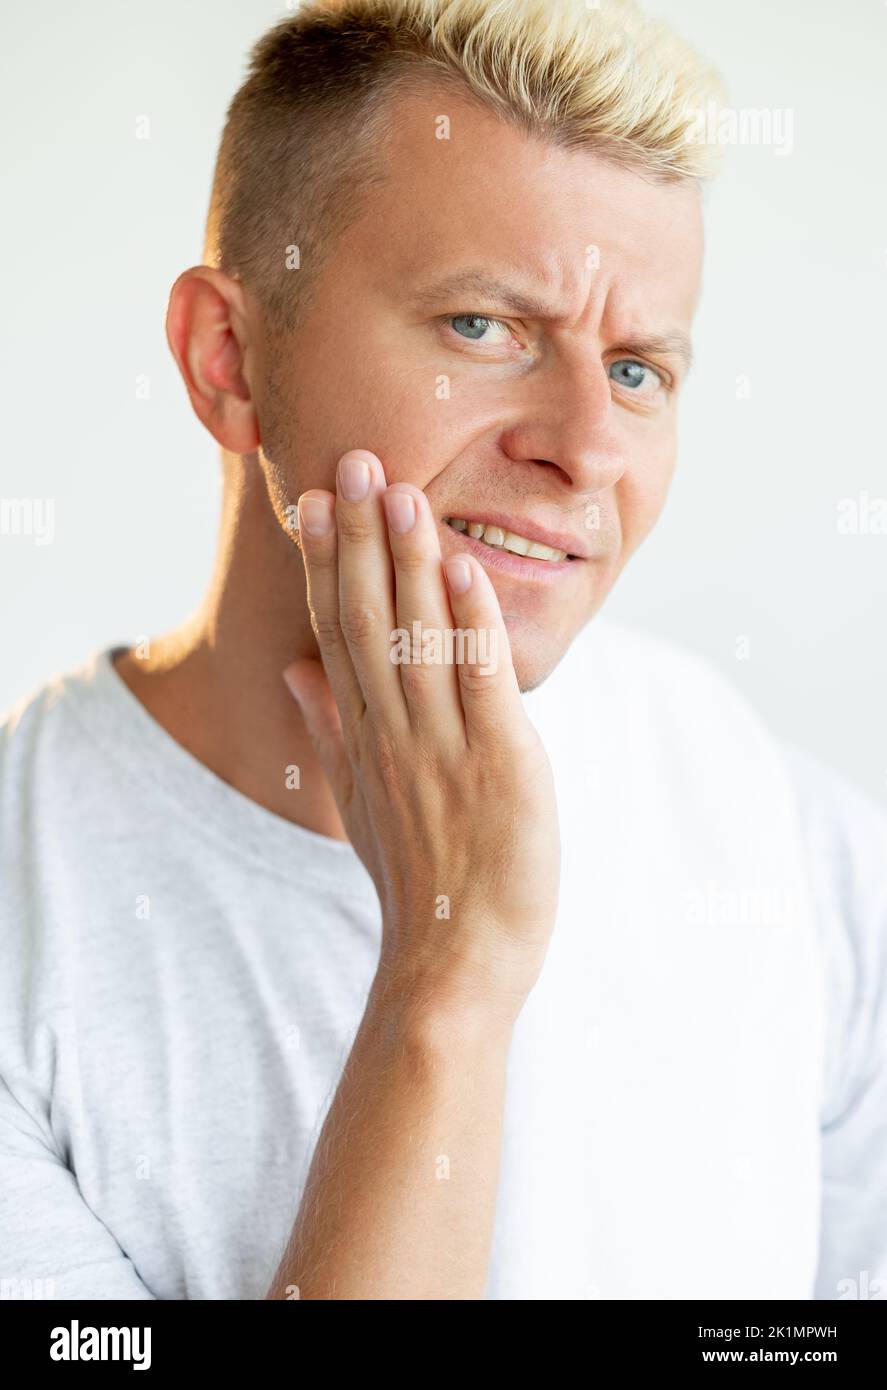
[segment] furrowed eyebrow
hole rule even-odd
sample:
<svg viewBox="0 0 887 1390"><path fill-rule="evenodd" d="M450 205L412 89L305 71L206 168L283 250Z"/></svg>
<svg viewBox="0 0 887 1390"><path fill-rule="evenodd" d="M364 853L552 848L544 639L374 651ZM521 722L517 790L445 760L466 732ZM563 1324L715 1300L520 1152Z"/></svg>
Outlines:
<svg viewBox="0 0 887 1390"><path fill-rule="evenodd" d="M469 271L448 277L434 284L418 290L410 299L414 307L430 309L458 295L470 296L522 316L542 320L556 321L560 316L550 304L535 296L523 294L505 282L496 279L480 271Z"/></svg>
<svg viewBox="0 0 887 1390"><path fill-rule="evenodd" d="M524 294L507 283L478 270L459 273L417 290L410 298L412 308L429 311L458 296L470 297L479 303L463 306L482 313L487 306L491 313L504 310L539 321L558 322L566 316L550 304L536 296ZM643 356L676 356L682 359L688 370L692 363L692 348L690 340L683 332L676 331L667 334L634 336L629 340L620 343L618 350Z"/></svg>
<svg viewBox="0 0 887 1390"><path fill-rule="evenodd" d="M661 335L647 335L620 342L618 351L641 356L676 356L682 359L687 370L691 367L693 358L692 345L686 334L678 332Z"/></svg>

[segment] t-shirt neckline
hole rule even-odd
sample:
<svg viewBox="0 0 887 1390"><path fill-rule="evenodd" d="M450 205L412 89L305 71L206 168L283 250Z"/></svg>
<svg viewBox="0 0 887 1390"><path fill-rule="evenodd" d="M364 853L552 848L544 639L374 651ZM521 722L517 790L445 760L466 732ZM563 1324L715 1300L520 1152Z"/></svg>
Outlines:
<svg viewBox="0 0 887 1390"><path fill-rule="evenodd" d="M204 835L237 856L258 862L287 880L336 878L340 887L353 887L363 896L375 889L353 846L303 827L258 804L218 775L183 746L150 713L116 670L114 658L129 648L124 644L114 644L97 651L87 671L88 680L81 689L87 698L79 702L79 713L89 718L91 731L107 756L130 771L134 781L144 789L145 779L182 813L199 825Z"/></svg>

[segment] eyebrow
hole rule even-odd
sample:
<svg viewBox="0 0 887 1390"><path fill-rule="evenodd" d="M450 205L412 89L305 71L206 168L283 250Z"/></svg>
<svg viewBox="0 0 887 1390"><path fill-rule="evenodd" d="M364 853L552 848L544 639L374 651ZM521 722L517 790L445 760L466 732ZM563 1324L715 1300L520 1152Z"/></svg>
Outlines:
<svg viewBox="0 0 887 1390"><path fill-rule="evenodd" d="M693 359L692 343L684 332L675 331L666 334L656 335L633 336L619 344L619 350L637 354L641 356L669 356L681 358L687 370L691 367Z"/></svg>
<svg viewBox="0 0 887 1390"><path fill-rule="evenodd" d="M531 294L525 294L506 282L497 279L480 270L472 270L452 275L416 291L410 298L411 307L429 311L458 295L471 296L481 302L469 307L481 313L486 305L544 322L557 322L566 317L546 301ZM662 334L633 335L618 344L618 351L634 352L641 356L678 356L689 370L692 362L692 347L688 334L675 330Z"/></svg>
<svg viewBox="0 0 887 1390"><path fill-rule="evenodd" d="M545 301L535 296L523 294L507 283L494 278L481 271L472 270L449 276L416 292L411 301L416 308L432 308L439 303L460 294L470 295L508 309L517 314L542 320L556 321L561 316Z"/></svg>

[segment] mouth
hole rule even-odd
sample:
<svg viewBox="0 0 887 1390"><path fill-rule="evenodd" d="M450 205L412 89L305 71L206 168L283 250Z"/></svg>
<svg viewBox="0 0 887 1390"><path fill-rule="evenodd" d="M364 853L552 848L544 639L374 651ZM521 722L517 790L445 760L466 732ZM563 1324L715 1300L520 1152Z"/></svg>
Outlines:
<svg viewBox="0 0 887 1390"><path fill-rule="evenodd" d="M577 545L572 538L545 530L532 521L500 517L480 519L474 518L444 517L441 523L487 566L529 578L553 578L568 571L585 558L568 547Z"/></svg>

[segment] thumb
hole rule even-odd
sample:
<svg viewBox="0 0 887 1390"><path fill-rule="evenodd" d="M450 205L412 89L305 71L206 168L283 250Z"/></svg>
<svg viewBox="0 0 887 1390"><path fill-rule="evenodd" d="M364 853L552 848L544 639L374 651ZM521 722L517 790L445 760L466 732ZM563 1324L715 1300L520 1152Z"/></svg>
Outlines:
<svg viewBox="0 0 887 1390"><path fill-rule="evenodd" d="M353 782L351 766L345 749L340 714L322 663L316 659L308 657L292 663L283 671L283 679L301 712L313 747L342 813L350 800Z"/></svg>

